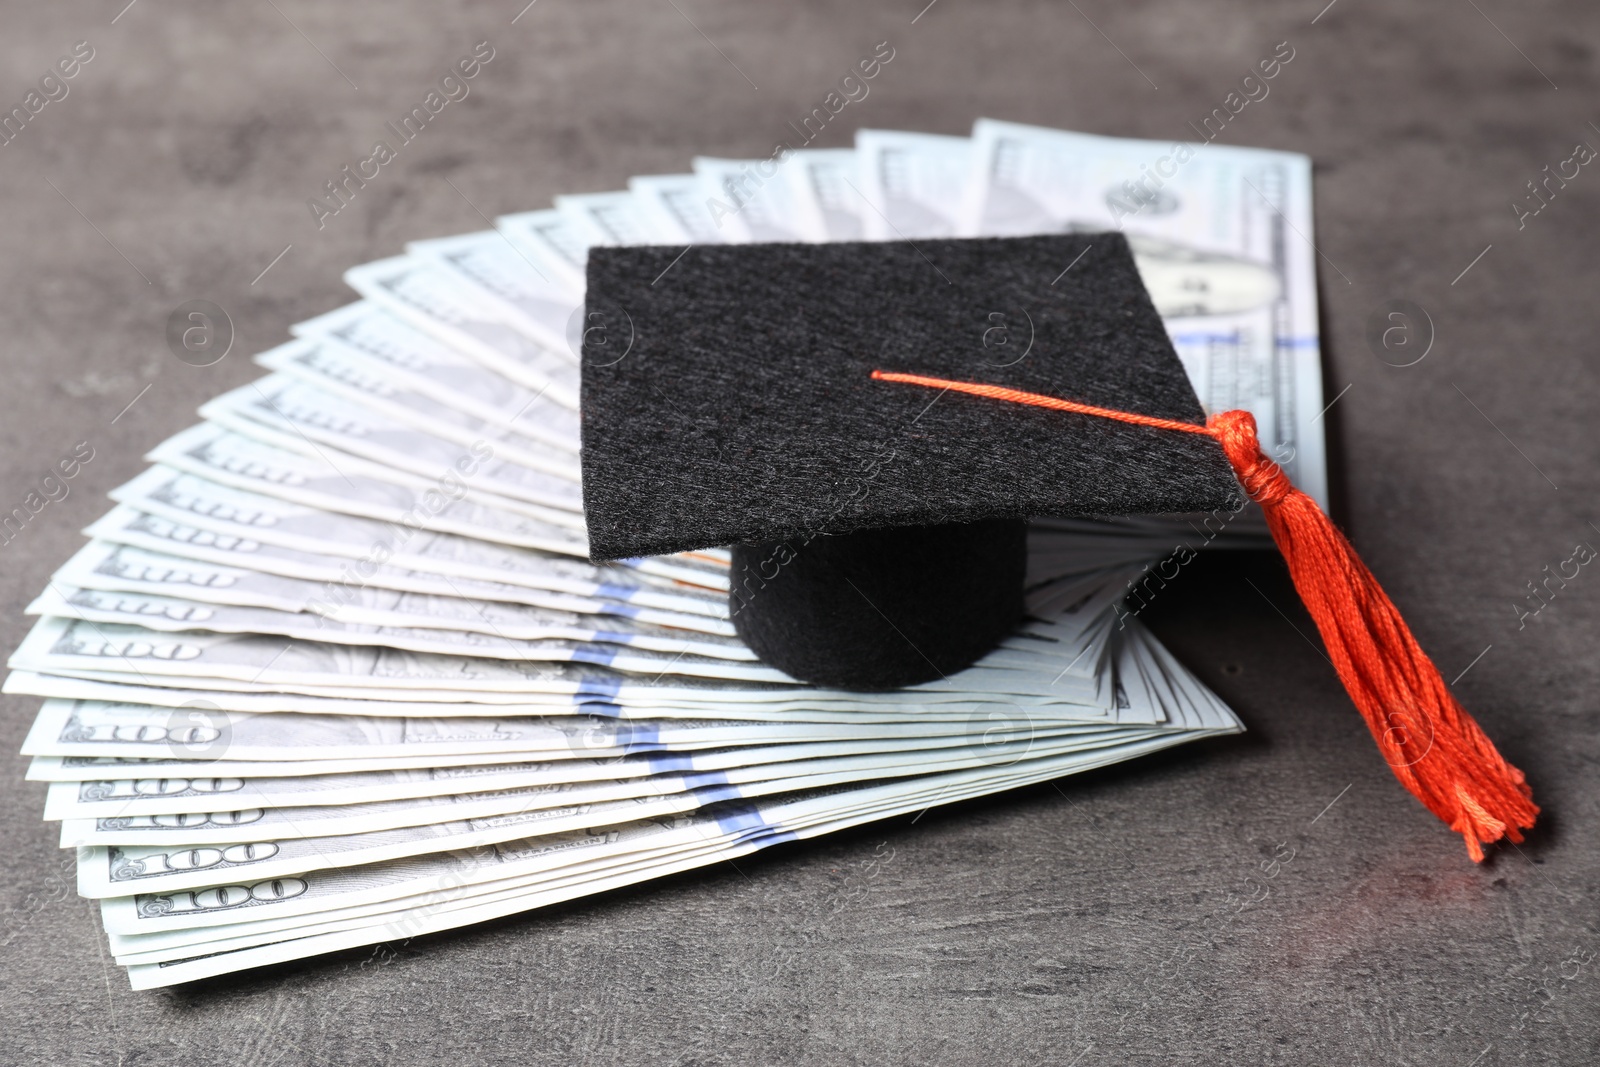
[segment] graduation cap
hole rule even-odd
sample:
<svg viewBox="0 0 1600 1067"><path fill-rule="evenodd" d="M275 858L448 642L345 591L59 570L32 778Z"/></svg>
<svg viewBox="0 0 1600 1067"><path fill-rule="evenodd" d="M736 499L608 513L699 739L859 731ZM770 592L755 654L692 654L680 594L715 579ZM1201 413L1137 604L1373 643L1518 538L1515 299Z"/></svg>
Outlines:
<svg viewBox="0 0 1600 1067"><path fill-rule="evenodd" d="M582 468L590 551L596 561L731 545L730 615L740 635L763 660L806 683L867 691L935 681L969 665L1010 633L1021 617L1027 516L1103 516L1237 510L1249 496L1260 504L1341 678L1398 778L1482 855L1479 842L1520 837L1537 812L1521 773L1506 763L1457 702L1345 538L1260 450L1247 411L1205 416L1120 234L1076 234L1022 238L691 247L600 247L590 250L582 357Z"/></svg>

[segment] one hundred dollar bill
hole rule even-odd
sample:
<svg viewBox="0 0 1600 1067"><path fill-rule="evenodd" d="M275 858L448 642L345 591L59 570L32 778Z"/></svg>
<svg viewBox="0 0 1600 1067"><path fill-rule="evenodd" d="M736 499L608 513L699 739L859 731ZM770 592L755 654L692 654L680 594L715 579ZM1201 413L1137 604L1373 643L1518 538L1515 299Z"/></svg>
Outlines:
<svg viewBox="0 0 1600 1067"><path fill-rule="evenodd" d="M561 265L535 254L497 229L449 237L410 242L407 247L408 254L431 265L436 265L475 294L476 299L495 306L500 313L538 343L566 355L572 352L568 328L581 303L581 289L575 292L567 282Z"/></svg>
<svg viewBox="0 0 1600 1067"><path fill-rule="evenodd" d="M446 410L459 411L488 423L532 436L552 445L576 453L578 446L577 411L550 399L547 389L530 388L510 380L376 304L362 300L292 327L295 337L328 343L344 353L369 362L358 366L361 373L375 373L395 390L395 396L432 397L436 403L419 408L443 420Z"/></svg>
<svg viewBox="0 0 1600 1067"><path fill-rule="evenodd" d="M565 660L508 660L414 652L375 646L343 645L256 634L223 634L192 630L167 632L142 627L47 616L42 617L9 662L14 669L83 679L200 691L303 692L315 695L492 702L509 697L511 702L525 702L538 694L577 701L642 702L679 705L711 700L743 705L774 698L849 707L914 707L929 699L1021 708L1020 698L1044 696L1044 704L1068 715L1103 717L1107 708L1122 715L1155 713L1151 708L1115 709L1102 694L1109 681L1011 668L971 668L958 677L967 689L948 685L892 694L838 694L809 690L771 668L688 655L670 656L607 648L584 649Z"/></svg>
<svg viewBox="0 0 1600 1067"><path fill-rule="evenodd" d="M961 214L960 234L993 236L1116 230L1126 234L1142 275L1207 412L1244 408L1256 415L1264 447L1298 486L1327 508L1326 459L1320 417L1323 409L1311 203L1311 160L1299 154L1197 142L1165 142L1100 137L981 119L974 128L972 173Z"/></svg>
<svg viewBox="0 0 1600 1067"><path fill-rule="evenodd" d="M740 160L698 157L692 163L700 185L699 193L723 243L792 242L807 240L797 217L792 186L782 172L794 162L792 157L779 161Z"/></svg>
<svg viewBox="0 0 1600 1067"><path fill-rule="evenodd" d="M516 600L513 594L495 595L493 585L511 585L727 618L727 563L709 552L594 565L565 553L533 550L427 529L414 523L364 519L225 485L158 465L110 494L133 511L168 520L174 528L161 533L119 511L92 527L95 536L182 555L223 544L241 566L259 557L261 567L312 579L374 584L448 594L437 578L466 579L485 583L469 595L483 599ZM264 552L264 545L293 550L294 556ZM416 572L409 579L398 571Z"/></svg>
<svg viewBox="0 0 1600 1067"><path fill-rule="evenodd" d="M660 640L689 638L682 630L721 635L723 645L731 639L732 625L701 615L644 608L626 602L551 593L536 595L519 587L476 588L481 583L424 576L409 584L438 591L397 590L345 572L333 559L315 569L291 550L271 551L270 546L195 544L193 527L181 547L187 555L153 551L127 542L160 543L163 532L171 539L186 532L167 520L128 511L104 518L93 527L121 540L92 540L59 569L52 580L61 585L97 590L159 594L212 603L312 612L335 620L381 625L434 626L529 637L549 627L565 628L561 636L590 641L598 631ZM319 581L215 562L216 558L256 565L268 554L284 569L305 569L325 578Z"/></svg>
<svg viewBox="0 0 1600 1067"><path fill-rule="evenodd" d="M45 817L54 820L102 820L146 816L185 815L230 810L366 804L439 795L481 793L693 770L695 787L746 783L788 776L842 773L862 778L924 773L942 765L983 766L984 761L1010 763L1051 753L1089 750L1146 736L1151 727L1044 727L1003 733L980 725L977 731L938 736L881 737L850 741L841 736L807 743L786 735L781 725L765 724L770 739L752 738L727 753L697 750L692 740L683 753L644 753L597 762L575 747L565 759L443 768L416 768L258 777L224 774L216 765L196 763L182 776L163 777L147 766L138 778L90 778L50 783ZM607 773L614 762L618 773Z"/></svg>
<svg viewBox="0 0 1600 1067"><path fill-rule="evenodd" d="M366 471L379 476L409 475L437 485L446 472L458 470L464 456L473 457L489 452L462 481L468 493L508 509L523 510L520 505L536 505L530 514L566 525L583 510L579 476L569 457L550 450L551 462L530 465L505 459L498 432L465 445L395 420L288 375L274 374L213 399L199 410L208 421L244 436L318 459L347 474Z"/></svg>
<svg viewBox="0 0 1600 1067"><path fill-rule="evenodd" d="M799 232L809 241L855 241L865 239L863 212L869 210L852 186L859 185L860 162L855 149L800 149L790 153L779 169L780 177L789 186L789 197Z"/></svg>
<svg viewBox="0 0 1600 1067"><path fill-rule="evenodd" d="M403 612L405 594L394 594L392 618L382 621L342 617L316 603L301 611L211 602L146 592L81 589L55 581L24 610L29 614L59 616L120 625L137 625L164 632L197 631L226 634L278 635L302 640L516 660L557 660L641 663L664 671L668 662L683 655L740 663L754 663L757 657L737 638L638 625L609 630L558 624L546 614L544 621L526 614L519 624L448 627L442 617L413 618ZM618 649L630 650L618 660Z"/></svg>
<svg viewBox="0 0 1600 1067"><path fill-rule="evenodd" d="M576 229L567 214L553 208L505 215L496 219L496 231L520 256L539 268L541 276L572 294L575 299L581 299L585 284L585 269L589 244L587 236ZM493 247L491 242L484 241L486 247Z"/></svg>
<svg viewBox="0 0 1600 1067"><path fill-rule="evenodd" d="M353 869L360 883L346 882L342 873L237 885L169 896L109 898L102 911L120 959L133 964L129 974L136 987L159 985L400 936L395 929L446 929L734 856L778 842L835 831L864 822L1018 786L1153 751L1185 738L1176 733L1100 756L1027 761L1004 771L954 772L850 790L827 790L786 801L708 809L656 823L619 824L603 834L534 839L526 849L510 845ZM219 936L189 944L190 957L140 964L124 953L135 946L130 934L204 929ZM506 885L506 891L481 907L450 907L494 880ZM255 949L226 941L228 921L256 923ZM354 925L356 908L409 898L404 910L366 914L371 921ZM630 856L641 861L618 882L602 875L608 862L626 864ZM263 931L266 924L311 916L339 928L330 930L303 922ZM573 876L567 882L550 877L564 865ZM590 866L585 870L566 862L581 855ZM522 886L506 884L519 877L528 878Z"/></svg>
<svg viewBox="0 0 1600 1067"><path fill-rule="evenodd" d="M1021 709L1012 714L976 705L947 719L860 716L863 721L830 716L807 721L798 711L782 719L762 720L664 718L622 721L574 712L541 716L417 717L363 716L358 702L348 705L349 714L234 712L200 703L174 708L107 701L51 699L45 702L22 748L23 754L77 759L61 780L105 778L83 759L123 760L152 772L179 767L238 775L246 772L230 768L248 763L253 774L275 764L305 769L283 773L331 773L333 761L359 767L362 760L482 755L486 764L511 754L541 758L610 757L643 752L676 752L757 745L886 742L917 744L924 740L990 738L1101 729L1105 720L1072 720ZM721 769L737 756L722 753L692 764L697 770Z"/></svg>
<svg viewBox="0 0 1600 1067"><path fill-rule="evenodd" d="M251 820L257 808L239 812L225 821L224 841L170 845L93 845L80 854L79 892L89 898L197 890L240 879L258 880L354 866L565 831L684 812L715 803L921 775L1013 766L1021 761L1096 751L1151 739L1152 731L1115 728L1062 743L1038 742L924 750L920 760L907 753L754 764L715 774L662 774L630 779L506 786L491 792L444 791L389 801L332 803L298 806L280 805ZM273 833L273 824L292 833ZM52 786L52 799L65 785ZM135 812L117 818L137 819Z"/></svg>
<svg viewBox="0 0 1600 1067"><path fill-rule="evenodd" d="M113 680L103 673L52 674L14 668L3 684L4 693L57 699L145 705L186 716L202 708L204 713L346 715L356 718L472 719L480 716L534 717L558 715L596 715L630 724L653 719L828 723L964 722L979 716L995 722L1017 720L1070 723L1116 721L1114 713L1098 706L1081 706L1042 698L922 692L901 700L860 701L841 694L808 694L794 689L670 694L639 698L628 692L600 695L513 694L410 689L401 696L393 691L349 686L304 692L216 688L194 678L181 688L150 683L159 679Z"/></svg>
<svg viewBox="0 0 1600 1067"><path fill-rule="evenodd" d="M589 247L600 245L642 245L662 243L671 238L665 238L655 230L650 218L639 210L638 203L629 190L559 195L553 199L554 207L570 224L576 242Z"/></svg>
<svg viewBox="0 0 1600 1067"><path fill-rule="evenodd" d="M255 362L362 409L381 413L385 418L448 441L459 449L483 440L493 441L498 457L575 482L582 477L576 457L579 444L575 413L563 407L542 403L535 393L527 410L507 420L511 425L486 419L448 403L449 396L396 381L392 365L326 336L292 341L255 357Z"/></svg>
<svg viewBox="0 0 1600 1067"><path fill-rule="evenodd" d="M724 239L707 209L698 176L689 174L637 176L629 180L629 188L635 202L636 214L647 222L663 244L709 244L724 243Z"/></svg>
<svg viewBox="0 0 1600 1067"><path fill-rule="evenodd" d="M526 505L519 508L504 500L470 492L462 481L492 456L492 445L483 442L476 453L468 451L433 483L353 458L307 455L203 423L167 440L148 453L149 460L211 481L323 510L579 557L588 555L580 517L575 526L569 513Z"/></svg>
<svg viewBox="0 0 1600 1067"><path fill-rule="evenodd" d="M466 279L431 259L407 254L353 268L344 275L347 283L367 300L473 358L512 381L574 409L578 406L578 359L559 336L532 333L523 318L512 314Z"/></svg>
<svg viewBox="0 0 1600 1067"><path fill-rule="evenodd" d="M870 240L911 240L957 236L971 168L972 145L969 138L867 129L856 132L855 148L859 169L852 187L859 199L864 236Z"/></svg>

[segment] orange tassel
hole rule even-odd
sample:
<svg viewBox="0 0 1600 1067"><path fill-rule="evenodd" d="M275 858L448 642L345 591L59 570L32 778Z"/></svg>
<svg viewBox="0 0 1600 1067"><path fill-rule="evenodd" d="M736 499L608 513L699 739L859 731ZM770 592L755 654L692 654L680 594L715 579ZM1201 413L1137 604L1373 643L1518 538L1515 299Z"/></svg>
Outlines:
<svg viewBox="0 0 1600 1067"><path fill-rule="evenodd" d="M1214 414L1205 426L1112 410L997 386L875 371L874 379L927 386L1153 427L1208 435L1219 441L1246 493L1261 506L1272 535L1289 568L1294 585L1323 638L1329 657L1394 774L1427 808L1464 838L1472 860L1483 861L1483 846L1505 838L1519 843L1539 812L1523 774L1505 760L1454 697L1382 588L1348 541L1312 499L1294 487L1281 469L1260 451L1254 417L1244 410Z"/></svg>

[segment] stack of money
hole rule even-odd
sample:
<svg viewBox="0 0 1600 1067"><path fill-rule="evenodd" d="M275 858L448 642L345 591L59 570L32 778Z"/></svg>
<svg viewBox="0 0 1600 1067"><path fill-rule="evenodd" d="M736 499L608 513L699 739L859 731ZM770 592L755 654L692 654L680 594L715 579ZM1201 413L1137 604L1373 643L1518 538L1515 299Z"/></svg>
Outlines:
<svg viewBox="0 0 1600 1067"><path fill-rule="evenodd" d="M5 691L47 698L24 745L66 848L77 849L79 892L99 902L112 953L141 989L461 926L746 855L768 846L1087 770L1242 726L1139 622L1136 593L1180 546L1243 542L1215 516L1189 522L1038 520L1031 530L1027 619L1010 640L965 672L909 690L868 694L810 689L757 661L727 618L728 555L712 551L597 565L587 561L579 478L577 409L585 250L595 244L889 239L1123 228L1206 405L1251 407L1296 482L1322 495L1312 261L1290 232L1309 235L1309 170L1302 156L1198 146L1173 165L1174 147L983 122L969 139L863 130L853 150L794 150L774 164L700 158L688 174L633 178L627 191L557 197L553 209L506 216L490 231L411 244L406 254L349 271L359 301L292 328L295 340L256 357L269 375L205 404L202 423L163 442L29 609L39 621L12 658ZM1025 341L997 322L996 361ZM1146 197L1140 167L1167 177Z"/></svg>

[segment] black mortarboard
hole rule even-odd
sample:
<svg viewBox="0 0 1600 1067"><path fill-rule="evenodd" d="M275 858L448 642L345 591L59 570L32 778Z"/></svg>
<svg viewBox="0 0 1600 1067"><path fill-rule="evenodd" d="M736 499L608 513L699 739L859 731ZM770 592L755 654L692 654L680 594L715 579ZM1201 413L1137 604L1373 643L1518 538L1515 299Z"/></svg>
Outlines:
<svg viewBox="0 0 1600 1067"><path fill-rule="evenodd" d="M913 242L597 248L590 250L582 370L582 468L591 556L603 560L733 545L730 610L740 634L764 660L802 680L841 688L881 689L930 680L963 668L1002 639L1021 616L1027 515L1086 516L1237 510L1244 498L1223 450L1210 438L873 380L875 369L987 383L1188 423L1202 423L1205 416L1119 233Z"/></svg>

